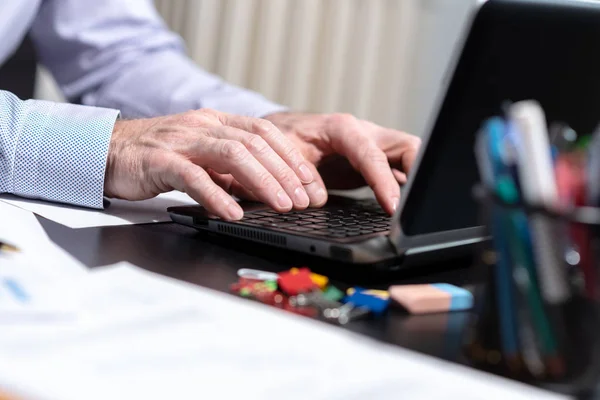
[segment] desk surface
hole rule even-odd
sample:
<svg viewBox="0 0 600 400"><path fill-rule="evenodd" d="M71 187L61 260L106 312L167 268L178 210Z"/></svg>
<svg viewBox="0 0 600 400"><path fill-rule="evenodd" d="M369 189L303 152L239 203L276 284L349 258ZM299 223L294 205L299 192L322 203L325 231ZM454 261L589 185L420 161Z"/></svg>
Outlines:
<svg viewBox="0 0 600 400"><path fill-rule="evenodd" d="M252 245L252 249L242 241L212 237L172 223L72 229L38 217L51 240L90 268L126 261L151 271L220 291L228 291L229 285L237 280L237 270L241 268L255 268L274 271L281 271L295 266L306 265L315 270L324 272L331 276L347 276L340 265L336 273L312 259L301 260L295 253L292 261L290 253L283 251L275 251L271 248ZM456 361L461 360L461 343L462 331L468 318L468 313L458 313L412 317L398 311L393 311L387 317L376 320L358 321L348 324L347 329L381 340L449 360ZM395 282L444 282L463 284L472 280L474 276L469 260L457 260L448 264L427 268L427 274L424 278L421 271L414 270L385 277L379 277L367 283L370 287L384 287ZM363 274L340 280L348 284L365 284Z"/></svg>
<svg viewBox="0 0 600 400"><path fill-rule="evenodd" d="M327 270L328 265L311 259L301 259L298 255L263 247L232 239L215 238L185 227L170 223L76 229L72 229L38 217L46 232L53 241L90 268L126 261L151 271L220 291L228 291L229 285L237 280L237 269L246 267L275 271L288 269L293 266L306 265L312 269L332 275L348 276L341 266L334 266L338 273ZM383 341L454 362L464 363L462 352L463 330L470 314L464 312L423 316L410 316L400 311L393 310L381 319L352 322L343 328ZM461 259L439 265L396 273L392 276L378 277L368 283L369 287L385 287L393 283L447 282L460 285L476 283L484 278L468 259ZM365 284L363 276L350 274L350 278L345 279L345 284Z"/></svg>

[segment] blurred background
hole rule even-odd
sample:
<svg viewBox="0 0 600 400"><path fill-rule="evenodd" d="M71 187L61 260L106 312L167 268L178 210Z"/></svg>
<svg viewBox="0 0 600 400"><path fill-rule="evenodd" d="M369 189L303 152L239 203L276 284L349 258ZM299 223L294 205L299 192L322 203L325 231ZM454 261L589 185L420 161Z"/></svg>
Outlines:
<svg viewBox="0 0 600 400"><path fill-rule="evenodd" d="M157 9L171 28L181 35L186 42L189 54L200 66L235 84L253 89L276 101L301 111L328 112L348 112L383 125L422 135L440 89L444 73L465 24L468 12L478 0L155 0ZM46 71L40 68L36 98L62 100L61 95Z"/></svg>

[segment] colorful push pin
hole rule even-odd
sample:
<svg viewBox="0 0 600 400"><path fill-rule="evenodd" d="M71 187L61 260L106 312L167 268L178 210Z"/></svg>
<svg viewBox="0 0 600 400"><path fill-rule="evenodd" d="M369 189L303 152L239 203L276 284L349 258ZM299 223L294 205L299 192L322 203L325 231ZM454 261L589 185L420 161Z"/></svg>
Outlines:
<svg viewBox="0 0 600 400"><path fill-rule="evenodd" d="M260 281L245 279L246 278L241 278L235 283L230 285L230 290L235 293L239 293L241 289L245 288L249 288L248 289L256 283L259 283Z"/></svg>
<svg viewBox="0 0 600 400"><path fill-rule="evenodd" d="M345 303L352 303L356 307L364 307L370 310L373 314L379 315L386 311L390 302L389 298L385 299L378 296L367 294L363 291L357 290L351 295L346 297L344 300Z"/></svg>
<svg viewBox="0 0 600 400"><path fill-rule="evenodd" d="M323 275L312 273L310 275L311 280L322 290L324 290L327 286L329 282L329 278Z"/></svg>
<svg viewBox="0 0 600 400"><path fill-rule="evenodd" d="M317 290L309 293L302 293L295 296L290 297L290 302L299 306L304 306L308 305L316 307L320 309L336 308L342 305L342 304L336 301L329 300L323 296L323 292Z"/></svg>
<svg viewBox="0 0 600 400"><path fill-rule="evenodd" d="M349 288L346 293L350 296L351 295L357 290L369 295L375 296L384 299L389 299L390 295L388 291L384 290L366 289L358 287L354 288Z"/></svg>
<svg viewBox="0 0 600 400"><path fill-rule="evenodd" d="M276 291L274 292L263 292L255 294L254 297L255 299L264 304L282 308L284 308L288 302L287 297L281 293Z"/></svg>
<svg viewBox="0 0 600 400"><path fill-rule="evenodd" d="M442 283L440 284L402 285L390 287L390 293L393 300L402 306L412 314L420 314L467 310L473 307L473 295L467 290L450 284Z"/></svg>
<svg viewBox="0 0 600 400"><path fill-rule="evenodd" d="M292 270L280 273L277 281L278 287L290 296L294 296L300 293L307 293L319 288L312 280L310 276L310 270L304 268L293 271Z"/></svg>
<svg viewBox="0 0 600 400"><path fill-rule="evenodd" d="M345 309L342 308L340 314L338 318L338 322L340 325L344 325L350 322L369 315L372 311L366 307L353 307ZM353 303L347 303L346 305Z"/></svg>
<svg viewBox="0 0 600 400"><path fill-rule="evenodd" d="M331 301L338 302L343 299L344 295L342 291L338 289L334 286L331 285L327 287L327 288L323 293L323 297L328 300Z"/></svg>
<svg viewBox="0 0 600 400"><path fill-rule="evenodd" d="M237 274L240 278L251 279L259 281L277 281L278 277L277 273L267 271L263 271L254 269L249 269L245 268L237 271Z"/></svg>

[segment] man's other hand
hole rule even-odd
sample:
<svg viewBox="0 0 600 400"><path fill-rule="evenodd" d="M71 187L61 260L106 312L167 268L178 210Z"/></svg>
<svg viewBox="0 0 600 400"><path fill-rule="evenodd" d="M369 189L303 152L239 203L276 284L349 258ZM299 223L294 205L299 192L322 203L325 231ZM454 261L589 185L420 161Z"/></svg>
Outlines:
<svg viewBox="0 0 600 400"><path fill-rule="evenodd" d="M328 115L293 113L278 113L266 117L290 139L312 165L318 167L318 172L311 168L315 181L304 185L311 200L311 205L316 206L322 205L326 201L321 192L324 183L330 189L352 189L368 184L373 190L380 204L390 214L395 211L400 195L399 183L405 183L406 177L414 162L421 142L418 137L396 130L384 128L370 122L358 119L348 114L332 114Z"/></svg>
<svg viewBox="0 0 600 400"><path fill-rule="evenodd" d="M304 187L310 188L317 175L314 167L293 144L291 136L286 136L268 120L231 115L211 110L200 110L164 117L125 121L118 121L115 125L109 149L105 182L105 194L110 197L132 200L139 200L151 198L161 193L176 190L185 192L214 214L228 220L236 220L243 218L243 211L230 195L258 200L281 212L309 207L310 200ZM323 189L317 200L321 204L327 197Z"/></svg>

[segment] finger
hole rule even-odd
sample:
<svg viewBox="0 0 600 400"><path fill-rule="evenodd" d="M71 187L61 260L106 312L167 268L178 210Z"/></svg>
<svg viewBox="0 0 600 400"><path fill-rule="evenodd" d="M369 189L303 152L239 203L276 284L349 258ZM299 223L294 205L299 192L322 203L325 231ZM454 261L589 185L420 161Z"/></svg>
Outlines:
<svg viewBox="0 0 600 400"><path fill-rule="evenodd" d="M407 135L406 144L405 142L406 150L402 154L401 160L403 169L406 173L410 172L415 163L421 144L421 139L415 136Z"/></svg>
<svg viewBox="0 0 600 400"><path fill-rule="evenodd" d="M334 150L342 155L346 156L355 169L361 173L367 183L373 190L377 199L384 209L390 214L394 212L399 201L400 193L399 185L390 167L387 156L377 145L373 137L373 132L364 128L355 118L342 116L341 120L333 122L329 129Z"/></svg>
<svg viewBox="0 0 600 400"><path fill-rule="evenodd" d="M404 184L407 182L407 178L406 174L397 169L394 168L393 167L392 172L394 175L399 184L403 185Z"/></svg>
<svg viewBox="0 0 600 400"><path fill-rule="evenodd" d="M279 212L286 212L292 210L293 202L279 183L273 176L246 148L241 142L233 140L217 139L206 137L198 140L193 153L193 161L204 167L209 167L221 174L230 174L243 186L254 193L258 199Z"/></svg>
<svg viewBox="0 0 600 400"><path fill-rule="evenodd" d="M173 157L165 171L165 180L167 184L175 189L186 193L197 202L205 207L209 212L226 220L237 220L242 219L244 214L242 209L231 196L226 193L223 189L214 183L206 171L202 168L187 160L177 157Z"/></svg>
<svg viewBox="0 0 600 400"><path fill-rule="evenodd" d="M279 183L293 202L293 207L297 209L304 209L309 206L309 198L299 178L286 162L271 148L267 141L255 134L239 129L227 126L213 127L210 131L211 137L222 139L234 140L242 143L258 162L264 166Z"/></svg>
<svg viewBox="0 0 600 400"><path fill-rule="evenodd" d="M421 139L414 135L392 129L383 128L367 121L361 121L367 128L378 132L376 136L378 145L384 152L393 165L397 164L402 166L402 172L409 173L415 162L419 150L421 146Z"/></svg>
<svg viewBox="0 0 600 400"><path fill-rule="evenodd" d="M310 183L315 179L308 162L302 154L282 132L272 123L265 119L254 118L224 113L218 113L220 121L225 125L229 126L253 133L264 139L269 145L294 171L304 184Z"/></svg>
<svg viewBox="0 0 600 400"><path fill-rule="evenodd" d="M314 181L304 186L310 200L310 207L321 207L326 204L328 199L328 195L322 178L316 168L312 163L307 163L308 167L315 178Z"/></svg>
<svg viewBox="0 0 600 400"><path fill-rule="evenodd" d="M228 193L241 199L250 201L259 202L258 198L249 190L244 187L238 182L229 174L220 174L209 168L207 171L212 180L224 190Z"/></svg>

